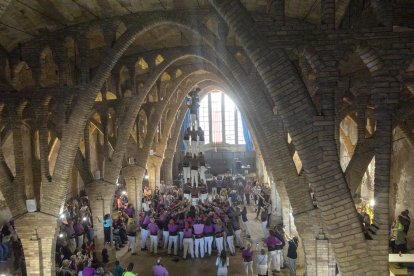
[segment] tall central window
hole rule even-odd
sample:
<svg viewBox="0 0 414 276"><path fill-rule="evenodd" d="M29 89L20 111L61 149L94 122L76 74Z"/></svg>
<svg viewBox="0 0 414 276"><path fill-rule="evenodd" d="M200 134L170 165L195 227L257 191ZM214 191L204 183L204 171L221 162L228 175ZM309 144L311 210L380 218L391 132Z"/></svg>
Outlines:
<svg viewBox="0 0 414 276"><path fill-rule="evenodd" d="M209 93L201 100L199 112L200 125L204 131L206 143L216 143L239 144L245 144L241 113L238 110L234 102L226 95L220 91L214 91Z"/></svg>

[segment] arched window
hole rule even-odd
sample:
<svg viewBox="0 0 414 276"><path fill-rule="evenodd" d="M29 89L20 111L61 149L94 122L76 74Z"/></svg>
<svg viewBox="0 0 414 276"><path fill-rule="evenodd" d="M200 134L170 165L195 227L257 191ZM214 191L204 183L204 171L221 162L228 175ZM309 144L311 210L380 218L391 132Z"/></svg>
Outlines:
<svg viewBox="0 0 414 276"><path fill-rule="evenodd" d="M239 144L245 144L241 113L237 108L234 102L226 95L221 91L214 91L204 96L200 103L199 114L200 126L204 131L206 143L216 143Z"/></svg>

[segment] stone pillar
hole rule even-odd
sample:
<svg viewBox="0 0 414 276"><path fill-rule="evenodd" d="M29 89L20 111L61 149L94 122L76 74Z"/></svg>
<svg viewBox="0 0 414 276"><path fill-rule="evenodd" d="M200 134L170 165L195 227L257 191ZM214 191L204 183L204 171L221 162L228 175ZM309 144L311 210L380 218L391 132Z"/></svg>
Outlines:
<svg viewBox="0 0 414 276"><path fill-rule="evenodd" d="M389 223L389 198L390 176L391 161L392 139L393 123L392 116L393 112L392 104L387 105L386 100L383 102L375 104L375 117L377 122L375 136L375 175L374 196L375 200L373 224L370 229L376 235L372 235L373 240L368 241L370 246L376 250L371 252L372 256L378 260L376 267L379 271L386 271L388 264L387 260L388 256L388 247L389 233L388 229Z"/></svg>
<svg viewBox="0 0 414 276"><path fill-rule="evenodd" d="M102 180L96 180L86 185L85 189L89 199L92 215L92 219L95 235L95 248L97 253L97 257L100 258L100 251L105 247L104 239L103 222L103 218L105 214L112 214L112 210L116 185ZM111 261L115 259L113 250L109 250L108 249Z"/></svg>
<svg viewBox="0 0 414 276"><path fill-rule="evenodd" d="M321 223L315 223L321 221L319 209L313 209L315 210L295 215L294 219L294 223L300 233L300 244L301 248L298 248L299 260L303 255L304 261L305 274L310 276L327 275L329 274L316 274L317 269L316 246L316 237L317 235L323 227ZM321 248L318 246L318 254L322 252ZM289 220L292 220L294 217L290 216ZM295 235L295 233L291 232L290 235ZM289 227L285 227L286 229Z"/></svg>
<svg viewBox="0 0 414 276"><path fill-rule="evenodd" d="M173 174L172 170L173 166L173 158L166 157L163 162L162 165L161 170L162 168L162 173L163 179L165 183L173 183Z"/></svg>
<svg viewBox="0 0 414 276"><path fill-rule="evenodd" d="M272 180L270 184L271 190L271 199L272 203L271 218L271 225L274 226L278 224L282 223L282 207L281 200L278 193L276 186L277 184L273 181Z"/></svg>
<svg viewBox="0 0 414 276"><path fill-rule="evenodd" d="M159 156L155 155L150 155L148 158L147 164L149 180L149 186L151 190L153 190L160 185L160 181L161 165L163 161L163 158Z"/></svg>
<svg viewBox="0 0 414 276"><path fill-rule="evenodd" d="M265 174L264 169L265 171L263 157L261 153L257 152L256 153L256 174L258 179L262 184L265 180L264 176Z"/></svg>
<svg viewBox="0 0 414 276"><path fill-rule="evenodd" d="M55 275L55 252L57 233L57 219L56 217L39 212L32 213L27 213L15 220L15 226L23 247L26 265L26 270L30 276Z"/></svg>
<svg viewBox="0 0 414 276"><path fill-rule="evenodd" d="M136 208L136 211L139 213L141 210L142 196L142 183L145 171L145 168L141 167L137 165L127 165L129 166L123 168L123 174L125 179L129 202L133 204Z"/></svg>

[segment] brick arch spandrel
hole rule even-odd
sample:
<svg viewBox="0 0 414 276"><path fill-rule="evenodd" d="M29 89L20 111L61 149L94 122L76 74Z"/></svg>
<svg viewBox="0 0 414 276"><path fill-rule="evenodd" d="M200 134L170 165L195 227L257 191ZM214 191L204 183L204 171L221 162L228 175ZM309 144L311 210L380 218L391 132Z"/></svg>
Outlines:
<svg viewBox="0 0 414 276"><path fill-rule="evenodd" d="M139 35L159 25L175 23L170 20L163 17L152 17L145 21L143 25L140 24L129 26L128 30L120 37L112 47L108 49L90 82L79 87L80 93L78 104L74 107L67 124L63 125L62 145L56 163L56 169L52 181L48 183L44 183L42 187L43 194L41 198L40 207L43 212L57 216L66 196L67 184L71 170L69 164L73 164L76 154L79 141L82 136L84 128L88 119L87 114L92 108L96 95L102 86L104 82L110 75L112 69L124 53Z"/></svg>
<svg viewBox="0 0 414 276"><path fill-rule="evenodd" d="M314 130L314 118L316 114L314 106L310 102L309 96L295 68L283 52L272 51L265 40L259 33L254 31L254 25L251 19L238 1L227 1L209 0L214 7L235 32L250 59L256 66L260 76L275 103L279 113L290 134L302 160L304 168L309 180L315 187L315 194L321 208L323 218L331 239L341 271L345 274L364 273L368 266L348 266L349 252L340 252L340 248L347 245L352 246L357 243L362 247L361 252L355 252L353 257L356 264L362 263L366 264L369 260L362 231L355 208L339 164L339 160L330 160L324 159L324 153L322 149L319 135ZM352 238L344 242L340 241L340 237L353 232ZM338 218L334 220L328 219L329 214ZM344 208L351 211L347 213L342 212ZM341 223L347 223L347 227L341 227ZM324 141L324 143L333 143L333 141Z"/></svg>
<svg viewBox="0 0 414 276"><path fill-rule="evenodd" d="M138 115L141 106L151 89L156 83L156 82L165 70L177 62L190 57L197 57L193 52L186 52L182 53L178 52L168 56L166 60L156 67L154 71L144 83L141 93L132 97L127 99L127 103L129 115L122 118L124 118L120 123L118 129L118 135L112 158L109 160L105 160L105 175L104 177L106 181L115 183L124 155L129 138L129 135L135 123L135 119ZM172 95L167 95L168 98L161 102L168 102ZM183 79L183 75L178 79ZM143 147L144 149L145 142L144 141ZM149 131L147 131L147 137Z"/></svg>
<svg viewBox="0 0 414 276"><path fill-rule="evenodd" d="M172 93L167 94L167 99L162 102L158 102L156 105L156 111L151 114L149 119L150 125L144 144L143 148L140 150L141 154L139 155L143 158L137 160L137 165L144 167L146 163L148 154L152 146L157 126L167 105L169 100L178 90L181 84L185 83L187 89L188 89L194 86L200 78L206 78L204 77L194 77L197 73L197 71L193 71L188 74L184 74L181 78L177 85L174 89ZM186 82L191 77L193 81L190 83Z"/></svg>

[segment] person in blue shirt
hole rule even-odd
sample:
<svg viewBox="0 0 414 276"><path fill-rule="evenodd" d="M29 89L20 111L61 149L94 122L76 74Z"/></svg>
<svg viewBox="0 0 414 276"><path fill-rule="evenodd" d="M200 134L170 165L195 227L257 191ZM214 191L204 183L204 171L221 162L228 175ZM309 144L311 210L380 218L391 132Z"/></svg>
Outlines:
<svg viewBox="0 0 414 276"><path fill-rule="evenodd" d="M111 236L112 220L110 214L106 214L104 217L103 223L104 231L104 236L105 242L110 243L111 241Z"/></svg>

